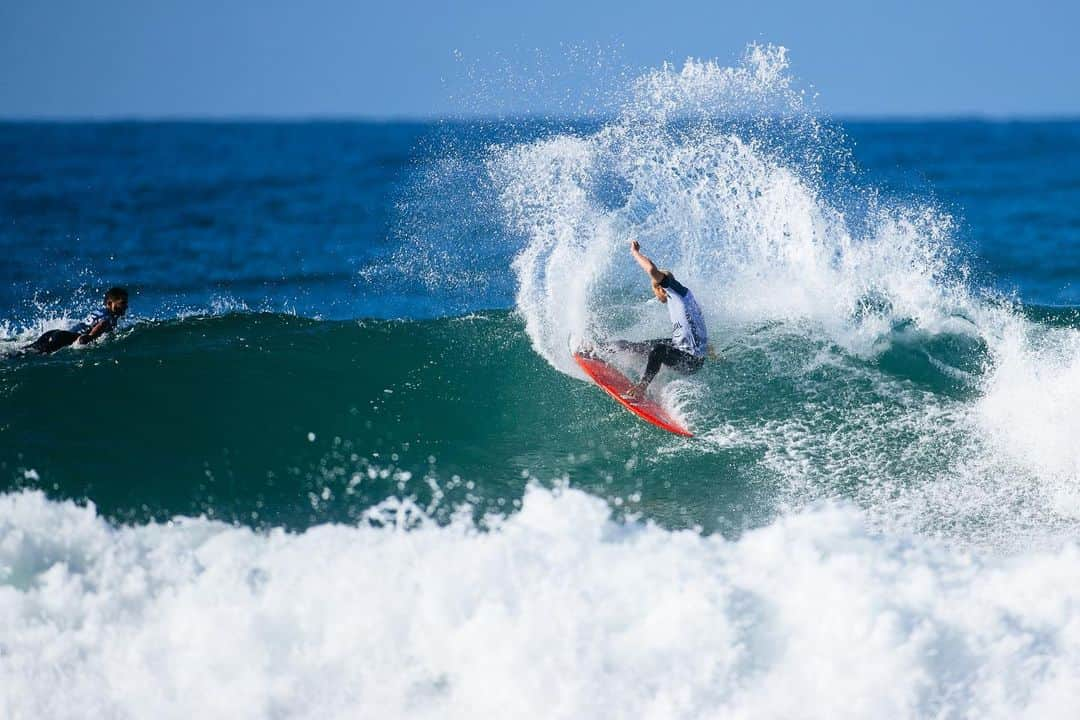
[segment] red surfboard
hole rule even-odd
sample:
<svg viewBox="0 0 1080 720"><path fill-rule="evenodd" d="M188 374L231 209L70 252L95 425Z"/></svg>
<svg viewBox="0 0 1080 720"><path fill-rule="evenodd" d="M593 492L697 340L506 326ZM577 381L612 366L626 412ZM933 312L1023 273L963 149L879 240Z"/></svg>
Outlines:
<svg viewBox="0 0 1080 720"><path fill-rule="evenodd" d="M617 370L601 360L577 353L573 353L574 359L590 378L624 407L647 422L677 435L688 437L694 437L691 433L679 424L660 404L646 396L639 399L628 399L622 396L634 383Z"/></svg>

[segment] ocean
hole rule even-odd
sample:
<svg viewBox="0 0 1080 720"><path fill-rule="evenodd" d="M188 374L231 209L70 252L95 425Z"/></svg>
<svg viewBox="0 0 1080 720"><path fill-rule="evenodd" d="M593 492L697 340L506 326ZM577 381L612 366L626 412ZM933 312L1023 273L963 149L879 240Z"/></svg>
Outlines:
<svg viewBox="0 0 1080 720"><path fill-rule="evenodd" d="M1080 120L850 120L825 118L794 88L784 53L761 48L733 68L693 60L630 80L614 110L582 118L384 122L0 122L0 716L7 718L319 717L710 718L1073 718L1080 698ZM626 249L629 238L696 293L718 356L690 377L663 370L651 391L696 434L682 439L639 421L586 380L567 352L580 339L664 337L670 323ZM105 341L40 357L18 351L41 333L83 319L113 284L129 288L131 313ZM640 358L617 357L627 374L640 373Z"/></svg>

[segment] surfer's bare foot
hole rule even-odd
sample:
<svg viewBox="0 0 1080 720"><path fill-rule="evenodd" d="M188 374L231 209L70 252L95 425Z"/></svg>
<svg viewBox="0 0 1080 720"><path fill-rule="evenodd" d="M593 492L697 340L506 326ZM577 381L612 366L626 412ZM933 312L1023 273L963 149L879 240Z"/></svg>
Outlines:
<svg viewBox="0 0 1080 720"><path fill-rule="evenodd" d="M578 346L577 354L594 359L603 360L612 353L612 348L602 340L587 340L581 342Z"/></svg>
<svg viewBox="0 0 1080 720"><path fill-rule="evenodd" d="M638 400L645 396L646 385L639 383L629 387L622 395L623 399L634 400Z"/></svg>
<svg viewBox="0 0 1080 720"><path fill-rule="evenodd" d="M571 346L573 353L579 355L590 358L595 357L595 346L592 341L582 339L575 342L571 341Z"/></svg>

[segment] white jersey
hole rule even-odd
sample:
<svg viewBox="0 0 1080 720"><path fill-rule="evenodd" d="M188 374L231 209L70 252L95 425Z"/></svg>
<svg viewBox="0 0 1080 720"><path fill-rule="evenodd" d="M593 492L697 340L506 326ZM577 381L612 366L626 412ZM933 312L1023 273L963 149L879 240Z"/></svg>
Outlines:
<svg viewBox="0 0 1080 720"><path fill-rule="evenodd" d="M708 339L706 327L700 307L691 292L669 274L660 285L667 291L667 307L673 326L672 340L675 347L698 357L704 357L707 351Z"/></svg>

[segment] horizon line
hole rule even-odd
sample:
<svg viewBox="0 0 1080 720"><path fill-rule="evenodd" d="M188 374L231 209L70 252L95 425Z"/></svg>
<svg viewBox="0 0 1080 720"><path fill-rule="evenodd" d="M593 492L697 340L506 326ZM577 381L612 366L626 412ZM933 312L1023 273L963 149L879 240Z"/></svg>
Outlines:
<svg viewBox="0 0 1080 720"><path fill-rule="evenodd" d="M523 122L567 122L606 121L617 117L617 113L600 113L576 115L551 113L485 114L390 114L386 115L354 113L296 114L123 114L101 115L0 115L0 124L250 124L312 124L327 123L389 124L486 123ZM968 112L946 113L898 113L817 113L814 117L841 122L984 122L989 124L1016 122L1063 122L1080 121L1080 113L1015 113L1009 114Z"/></svg>

